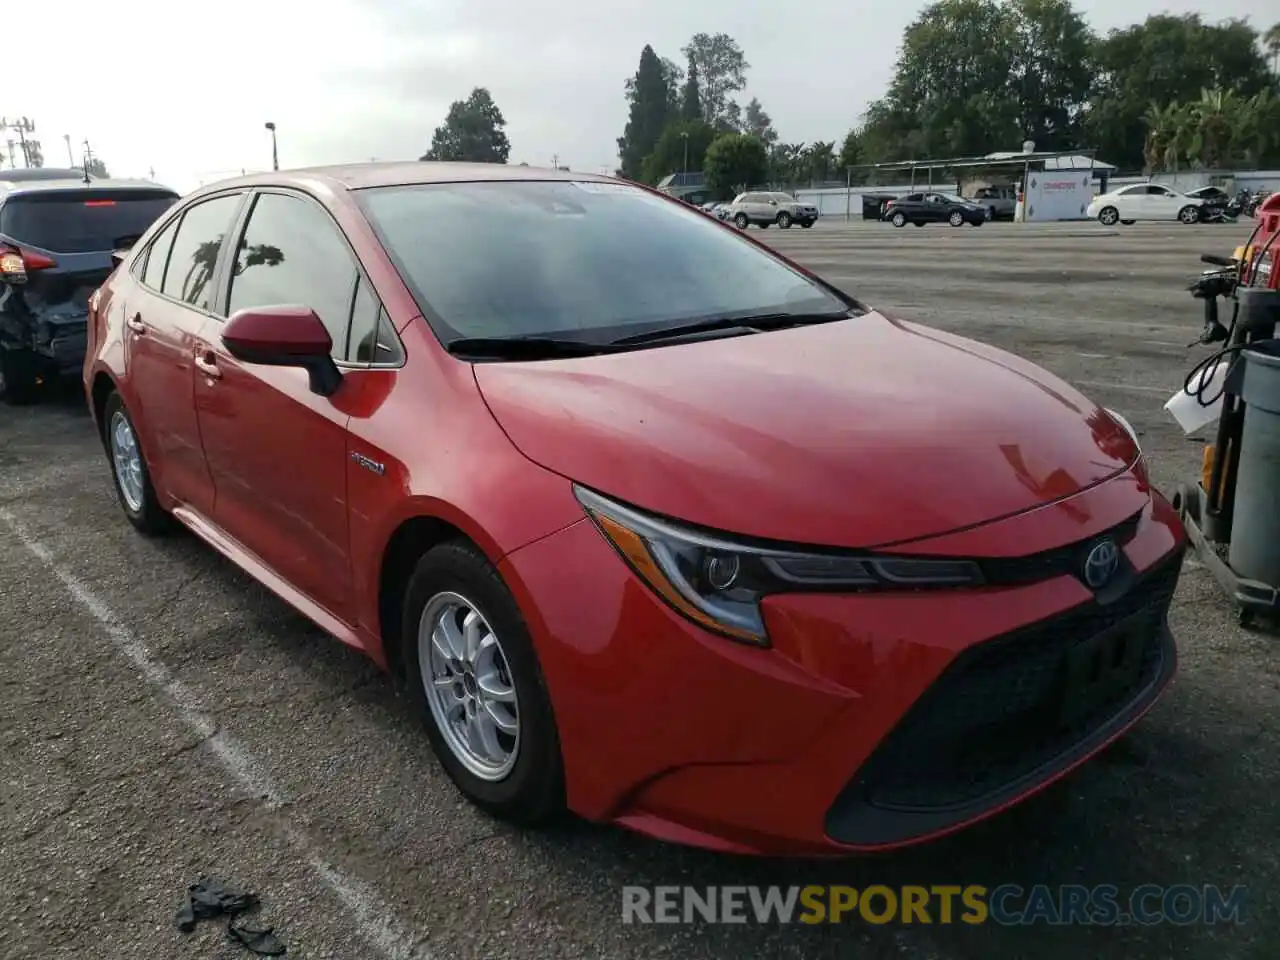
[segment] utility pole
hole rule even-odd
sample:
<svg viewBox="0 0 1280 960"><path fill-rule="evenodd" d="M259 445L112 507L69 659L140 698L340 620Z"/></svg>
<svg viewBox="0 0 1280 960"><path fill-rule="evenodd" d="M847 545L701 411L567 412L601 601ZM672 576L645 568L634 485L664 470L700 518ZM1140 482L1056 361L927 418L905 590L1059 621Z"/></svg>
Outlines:
<svg viewBox="0 0 1280 960"><path fill-rule="evenodd" d="M16 168L15 155L15 149L16 143L11 137L7 141L7 146L9 162L11 168Z"/></svg>
<svg viewBox="0 0 1280 960"><path fill-rule="evenodd" d="M553 169L559 170L558 154L553 154L552 160L553 162Z"/></svg>
<svg viewBox="0 0 1280 960"><path fill-rule="evenodd" d="M273 171L279 171L277 143L276 126L275 122L267 122L263 125L271 133L272 147L272 153Z"/></svg>
<svg viewBox="0 0 1280 960"><path fill-rule="evenodd" d="M69 167L75 167L75 163L71 145L71 138L70 134L64 134L63 138L65 142L67 150L69 163Z"/></svg>
<svg viewBox="0 0 1280 960"><path fill-rule="evenodd" d="M31 147L26 138L26 134L35 132L35 123L26 117L10 120L5 117L0 119L0 126L18 133L24 162L27 167L31 167Z"/></svg>
<svg viewBox="0 0 1280 960"><path fill-rule="evenodd" d="M83 143L85 162L88 166L92 167L94 159L91 147L89 142L86 138Z"/></svg>

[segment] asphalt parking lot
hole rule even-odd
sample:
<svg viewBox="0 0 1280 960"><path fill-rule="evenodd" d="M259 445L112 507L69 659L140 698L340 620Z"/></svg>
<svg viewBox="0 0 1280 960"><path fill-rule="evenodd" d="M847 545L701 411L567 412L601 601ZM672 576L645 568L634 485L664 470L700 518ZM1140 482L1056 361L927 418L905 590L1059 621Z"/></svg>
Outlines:
<svg viewBox="0 0 1280 960"><path fill-rule="evenodd" d="M1274 956L1280 795L1277 640L1240 631L1204 569L1189 561L1172 613L1182 661L1174 687L1130 736L1038 798L954 837L895 854L817 863L746 860L660 845L610 828L574 823L530 835L495 824L460 800L389 683L358 655L330 640L190 536L147 542L118 513L105 462L79 398L72 391L35 408L0 408L0 951L4 958L241 957L213 923L184 938L172 920L187 885L208 873L259 894L291 957L368 958L835 958L964 960ZM1227 253L1247 232L1244 226L988 225L980 229L906 228L831 220L809 230L769 230L760 237L875 306L1008 348L1049 368L1128 418L1142 434L1156 484L1166 489L1198 472L1199 452L1160 408L1206 348L1185 349L1201 329L1199 307L1183 290L1202 252ZM811 884L907 884L1187 884L1250 888L1243 926L1064 927L931 926L622 925L620 888L629 884Z"/></svg>

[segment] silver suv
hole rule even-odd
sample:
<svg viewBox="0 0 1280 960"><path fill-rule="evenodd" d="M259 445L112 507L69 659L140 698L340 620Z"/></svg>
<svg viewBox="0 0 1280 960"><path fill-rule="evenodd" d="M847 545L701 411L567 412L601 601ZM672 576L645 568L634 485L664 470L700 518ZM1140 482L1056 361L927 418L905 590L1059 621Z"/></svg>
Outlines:
<svg viewBox="0 0 1280 960"><path fill-rule="evenodd" d="M789 229L794 223L808 229L818 220L819 212L816 206L800 202L793 196L780 192L749 192L738 195L729 207L727 219L731 220L741 229L746 229L750 223L765 228L775 223L782 229Z"/></svg>

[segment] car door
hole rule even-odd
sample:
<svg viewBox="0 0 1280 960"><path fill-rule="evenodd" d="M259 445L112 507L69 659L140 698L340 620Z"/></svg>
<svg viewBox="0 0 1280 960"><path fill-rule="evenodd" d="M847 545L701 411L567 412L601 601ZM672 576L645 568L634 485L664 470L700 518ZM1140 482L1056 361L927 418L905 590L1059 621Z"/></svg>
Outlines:
<svg viewBox="0 0 1280 960"><path fill-rule="evenodd" d="M346 624L354 621L348 536L347 421L342 402L349 380L330 398L311 392L308 373L298 368L254 365L236 360L226 350L217 331L210 332L195 387L201 436L216 495L214 518L219 527L286 581ZM334 359L343 359L359 270L350 246L329 213L316 200L296 192L265 190L256 194L237 234L237 247L228 261L225 316L246 308L290 304L313 308L331 335Z"/></svg>
<svg viewBox="0 0 1280 960"><path fill-rule="evenodd" d="M1113 193L1111 199L1119 214L1121 220L1132 220L1145 219L1149 216L1147 201L1147 185L1137 185L1119 189Z"/></svg>
<svg viewBox="0 0 1280 960"><path fill-rule="evenodd" d="M931 193L925 195L923 204L924 218L931 222L945 221L951 212L951 205L939 194Z"/></svg>
<svg viewBox="0 0 1280 960"><path fill-rule="evenodd" d="M1147 201L1149 205L1148 219L1167 220L1175 220L1179 212L1187 202L1183 197L1162 186L1154 185L1148 187Z"/></svg>
<svg viewBox="0 0 1280 960"><path fill-rule="evenodd" d="M179 502L208 517L213 507L214 490L201 442L194 397L196 348L211 317L215 270L221 243L231 230L245 196L239 191L200 201L185 209L160 231L134 266L134 284L119 306L123 313L126 370L132 411L136 417L153 475L153 482Z"/></svg>

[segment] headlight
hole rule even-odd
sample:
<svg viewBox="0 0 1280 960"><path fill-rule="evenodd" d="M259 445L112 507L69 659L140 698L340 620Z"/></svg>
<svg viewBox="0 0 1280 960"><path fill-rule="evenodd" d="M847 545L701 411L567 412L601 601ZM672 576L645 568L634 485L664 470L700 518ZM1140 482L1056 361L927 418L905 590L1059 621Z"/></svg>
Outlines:
<svg viewBox="0 0 1280 960"><path fill-rule="evenodd" d="M1115 411L1109 408L1103 408L1108 415L1128 433L1140 453L1141 453L1141 445L1136 431L1127 419Z"/></svg>
<svg viewBox="0 0 1280 960"><path fill-rule="evenodd" d="M982 570L972 561L791 551L761 546L695 530L650 515L575 485L575 494L599 529L639 577L676 611L708 630L741 641L767 647L768 641L759 602L769 594L840 590L914 589L981 585Z"/></svg>

